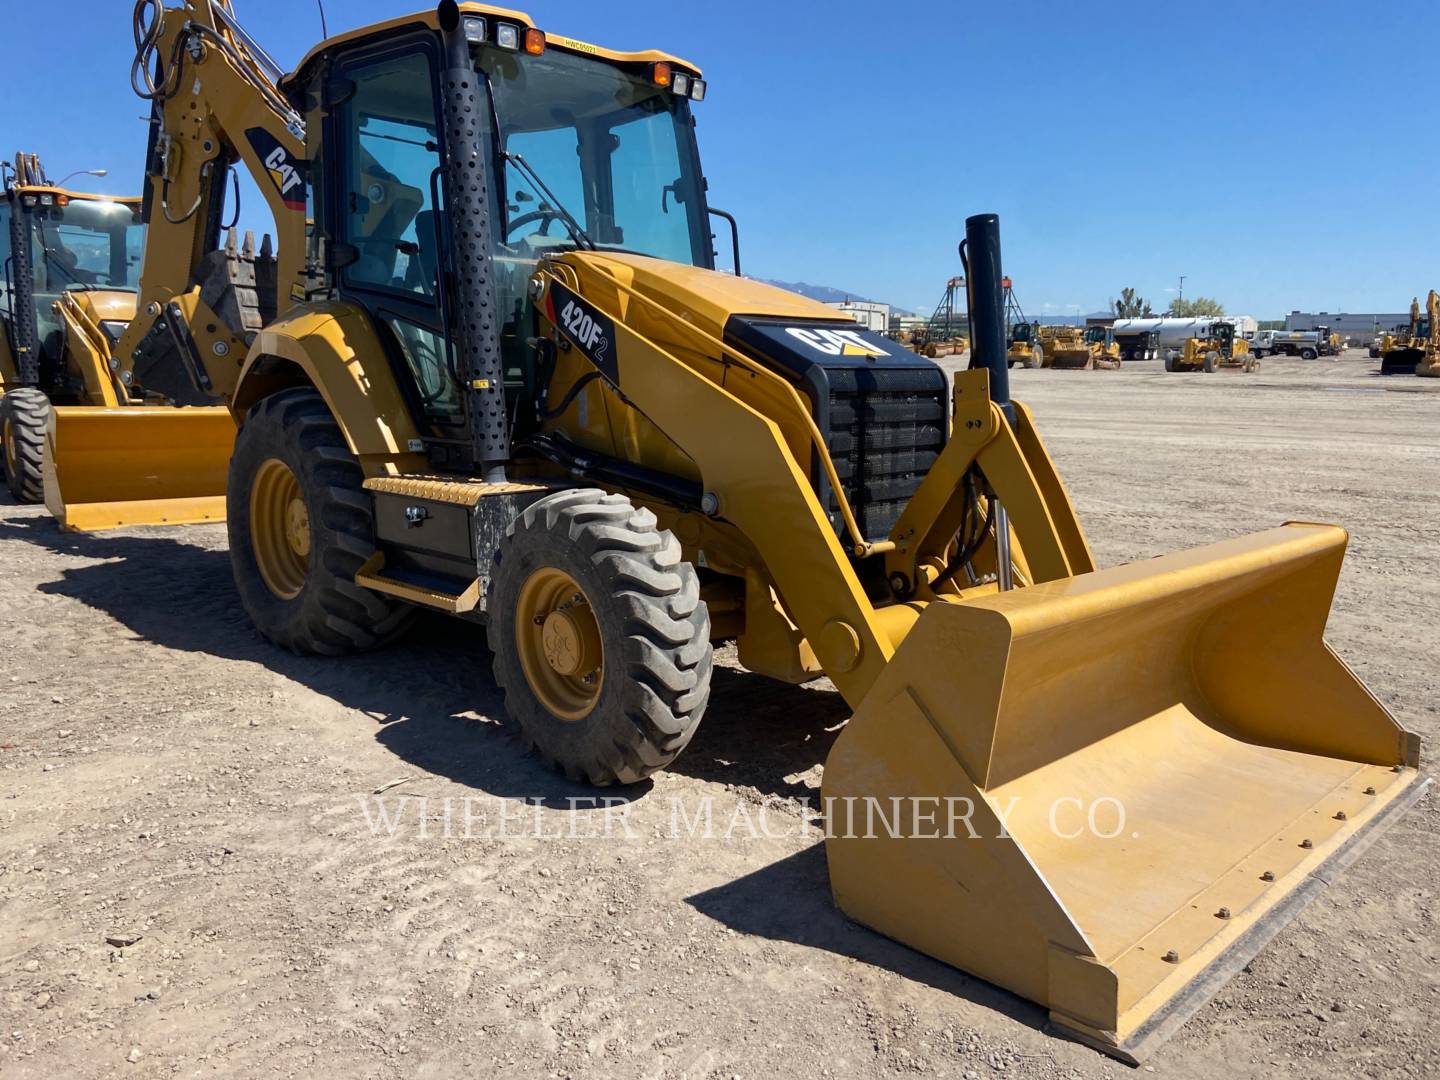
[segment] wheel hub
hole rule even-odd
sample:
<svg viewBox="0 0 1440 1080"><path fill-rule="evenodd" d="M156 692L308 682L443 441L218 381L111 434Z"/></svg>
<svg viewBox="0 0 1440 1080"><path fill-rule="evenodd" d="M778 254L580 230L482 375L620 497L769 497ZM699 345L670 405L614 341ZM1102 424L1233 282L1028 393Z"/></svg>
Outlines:
<svg viewBox="0 0 1440 1080"><path fill-rule="evenodd" d="M286 511L286 538L293 552L300 557L308 557L311 545L311 538L308 511L302 499L296 497L290 501Z"/></svg>
<svg viewBox="0 0 1440 1080"><path fill-rule="evenodd" d="M520 590L515 615L516 646L527 683L545 709L555 716L567 720L582 720L598 701L602 685L604 651L599 623L589 600L574 578L557 567L543 567L534 571Z"/></svg>
<svg viewBox="0 0 1440 1080"><path fill-rule="evenodd" d="M256 563L263 580L272 593L282 600L294 599L301 592L308 574L312 540L308 510L298 478L288 465L273 457L262 463L252 480L250 496L250 538Z"/></svg>

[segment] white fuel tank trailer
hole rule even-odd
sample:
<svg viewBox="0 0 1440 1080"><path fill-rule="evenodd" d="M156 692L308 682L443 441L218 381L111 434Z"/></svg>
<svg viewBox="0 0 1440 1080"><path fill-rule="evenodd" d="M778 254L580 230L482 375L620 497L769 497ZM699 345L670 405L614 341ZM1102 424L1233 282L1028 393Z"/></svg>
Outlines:
<svg viewBox="0 0 1440 1080"><path fill-rule="evenodd" d="M1116 320L1112 327L1116 334L1153 331L1159 334L1157 345L1161 351L1182 349L1185 341L1191 338L1208 336L1212 325L1218 322L1227 322L1235 325L1237 337L1249 339L1256 331L1255 319L1247 316L1232 316L1130 318Z"/></svg>

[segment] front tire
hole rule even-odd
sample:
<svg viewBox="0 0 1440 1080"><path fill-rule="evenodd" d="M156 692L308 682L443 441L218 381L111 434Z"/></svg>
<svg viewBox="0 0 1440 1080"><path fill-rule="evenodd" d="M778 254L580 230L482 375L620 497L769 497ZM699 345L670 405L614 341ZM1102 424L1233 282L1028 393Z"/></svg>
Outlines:
<svg viewBox="0 0 1440 1080"><path fill-rule="evenodd" d="M709 700L712 663L709 620L694 568L682 559L680 544L670 532L658 528L654 515L620 495L596 489L576 489L559 492L533 504L511 523L496 552L486 620L496 682L504 692L506 707L530 745L570 779L600 786L635 783L670 764L692 738Z"/></svg>
<svg viewBox="0 0 1440 1080"><path fill-rule="evenodd" d="M43 502L43 450L51 413L50 401L42 391L28 386L8 391L0 401L0 453L3 462L7 485L13 496L21 503L37 504Z"/></svg>
<svg viewBox="0 0 1440 1080"><path fill-rule="evenodd" d="M400 635L414 616L414 608L357 585L355 575L376 550L373 504L363 488L363 474L322 397L312 389L294 389L275 394L252 407L238 434L229 472L227 514L232 570L244 609L258 630L274 643L299 654L343 655L375 648Z"/></svg>

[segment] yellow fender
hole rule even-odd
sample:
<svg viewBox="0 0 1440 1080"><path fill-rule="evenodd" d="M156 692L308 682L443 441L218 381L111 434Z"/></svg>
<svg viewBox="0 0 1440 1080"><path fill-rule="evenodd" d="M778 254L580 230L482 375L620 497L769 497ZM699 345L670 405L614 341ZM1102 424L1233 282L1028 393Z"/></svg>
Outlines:
<svg viewBox="0 0 1440 1080"><path fill-rule="evenodd" d="M423 472L427 464L420 435L387 361L383 345L369 317L357 306L338 302L309 305L278 318L256 337L240 373L231 407L238 421L262 398L294 386L312 385L326 401L352 451L359 458L367 476Z"/></svg>

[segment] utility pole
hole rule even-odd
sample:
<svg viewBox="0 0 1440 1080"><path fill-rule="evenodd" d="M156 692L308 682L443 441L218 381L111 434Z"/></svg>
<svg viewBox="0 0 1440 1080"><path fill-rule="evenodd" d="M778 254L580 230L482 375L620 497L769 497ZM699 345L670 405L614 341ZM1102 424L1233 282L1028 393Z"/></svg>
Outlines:
<svg viewBox="0 0 1440 1080"><path fill-rule="evenodd" d="M1177 296L1177 300L1183 300L1183 286L1187 276L1185 275L1179 275L1179 287Z"/></svg>

